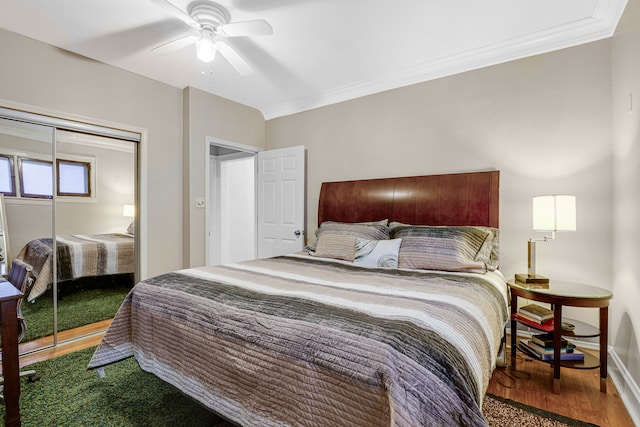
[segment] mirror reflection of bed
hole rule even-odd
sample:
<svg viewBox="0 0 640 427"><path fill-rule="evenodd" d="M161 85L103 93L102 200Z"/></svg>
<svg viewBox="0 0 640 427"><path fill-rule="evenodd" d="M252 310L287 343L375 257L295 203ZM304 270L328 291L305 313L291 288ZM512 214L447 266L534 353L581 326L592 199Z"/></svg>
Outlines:
<svg viewBox="0 0 640 427"><path fill-rule="evenodd" d="M135 230L131 226L136 215L130 210L135 204L136 174L136 144L132 142L58 129L54 132L48 127L0 119L0 159L7 159L14 175L13 194L4 193L4 209L0 210L6 224L2 233L9 247L6 252L7 266L16 257L34 266L33 286L25 297L22 309L27 325L27 333L20 346L20 353L30 352L72 338L105 329L133 284L135 275ZM22 181L28 161L45 171L37 178L37 186ZM50 191L49 196L37 196L39 191ZM53 249L53 234L57 236L55 256ZM57 182L53 181L54 164ZM51 197L55 188L56 197Z"/></svg>
<svg viewBox="0 0 640 427"><path fill-rule="evenodd" d="M89 235L58 235L56 240L57 282L55 293L57 297L57 332L66 331L99 322L111 318L133 285L134 277L134 235L115 233ZM52 266L53 262L53 238L46 238L29 241L16 256L34 268L34 280L25 297L28 303L23 304L23 314L27 322L27 334L25 340L28 341L53 335L54 329L48 318L53 310L54 297Z"/></svg>

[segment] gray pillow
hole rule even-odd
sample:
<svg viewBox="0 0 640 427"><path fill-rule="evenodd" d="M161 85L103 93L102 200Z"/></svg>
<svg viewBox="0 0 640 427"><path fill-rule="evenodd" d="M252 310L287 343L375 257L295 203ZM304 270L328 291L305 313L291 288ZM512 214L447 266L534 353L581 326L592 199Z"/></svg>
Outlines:
<svg viewBox="0 0 640 427"><path fill-rule="evenodd" d="M316 250L310 253L312 256L328 258L339 259L353 262L356 254L356 237L350 235L329 233L327 232L322 234L318 240Z"/></svg>
<svg viewBox="0 0 640 427"><path fill-rule="evenodd" d="M450 232L454 232L463 233L475 229L479 230L484 233L488 233L487 237L484 241L473 260L484 262L487 270L492 271L497 269L499 265L499 229L491 227L481 226L430 226L412 225L395 222L391 222L389 230L390 238L402 237L411 235L416 236L424 235L429 236L433 231L430 229L443 230L450 229Z"/></svg>
<svg viewBox="0 0 640 427"><path fill-rule="evenodd" d="M391 230L391 238L402 238L399 256L399 268L406 268L451 271L471 271L484 272L489 269L492 242L486 242L493 239L493 235L489 227L459 226L397 226Z"/></svg>
<svg viewBox="0 0 640 427"><path fill-rule="evenodd" d="M318 240L323 233L327 233L347 235L358 237L371 240L388 240L388 227L386 226L387 220L382 221L365 223L344 223L327 221L322 223L320 227L316 232L317 240L307 247L307 250L311 251L315 251Z"/></svg>

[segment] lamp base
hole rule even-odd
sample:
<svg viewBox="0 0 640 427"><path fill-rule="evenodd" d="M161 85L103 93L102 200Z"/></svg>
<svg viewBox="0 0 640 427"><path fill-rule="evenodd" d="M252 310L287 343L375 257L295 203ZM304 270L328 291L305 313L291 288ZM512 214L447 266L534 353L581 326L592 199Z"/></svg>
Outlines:
<svg viewBox="0 0 640 427"><path fill-rule="evenodd" d="M515 274L516 281L527 284L546 285L548 286L549 282L549 278L535 274Z"/></svg>

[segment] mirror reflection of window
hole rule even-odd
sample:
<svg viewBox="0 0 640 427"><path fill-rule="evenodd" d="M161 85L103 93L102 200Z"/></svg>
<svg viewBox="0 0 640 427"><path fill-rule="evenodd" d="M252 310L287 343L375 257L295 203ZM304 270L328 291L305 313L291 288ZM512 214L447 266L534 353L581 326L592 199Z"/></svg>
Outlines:
<svg viewBox="0 0 640 427"><path fill-rule="evenodd" d="M73 196L91 196L89 175L90 177L90 164L88 163L63 160L58 159L58 195Z"/></svg>
<svg viewBox="0 0 640 427"><path fill-rule="evenodd" d="M52 175L52 166L51 162L21 158L20 160L20 167L21 195L24 197L51 198L53 194Z"/></svg>
<svg viewBox="0 0 640 427"><path fill-rule="evenodd" d="M10 196L15 196L15 189L13 175L12 171L13 171L12 157L8 156L0 155L0 193Z"/></svg>

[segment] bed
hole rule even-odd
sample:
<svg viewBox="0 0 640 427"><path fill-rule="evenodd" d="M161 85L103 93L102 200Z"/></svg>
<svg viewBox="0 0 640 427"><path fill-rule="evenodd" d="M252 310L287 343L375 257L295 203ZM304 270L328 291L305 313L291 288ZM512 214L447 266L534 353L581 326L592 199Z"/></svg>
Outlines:
<svg viewBox="0 0 640 427"><path fill-rule="evenodd" d="M508 319L506 284L497 267L499 171L446 175L324 183L320 193L318 239L307 252L214 267L191 268L162 275L139 282L127 297L88 366L98 370L134 355L141 368L163 379L223 417L243 426L361 426L486 425L480 409ZM427 245L425 252L416 242Z"/></svg>
<svg viewBox="0 0 640 427"><path fill-rule="evenodd" d="M134 271L134 236L126 234L114 233L110 234L80 235L60 235L56 237L57 259L57 277L58 283L83 278L92 278L115 275L132 275ZM42 238L30 241L22 249L16 257L32 266L36 280L27 298L29 302L33 301L47 291L53 283L53 238Z"/></svg>

